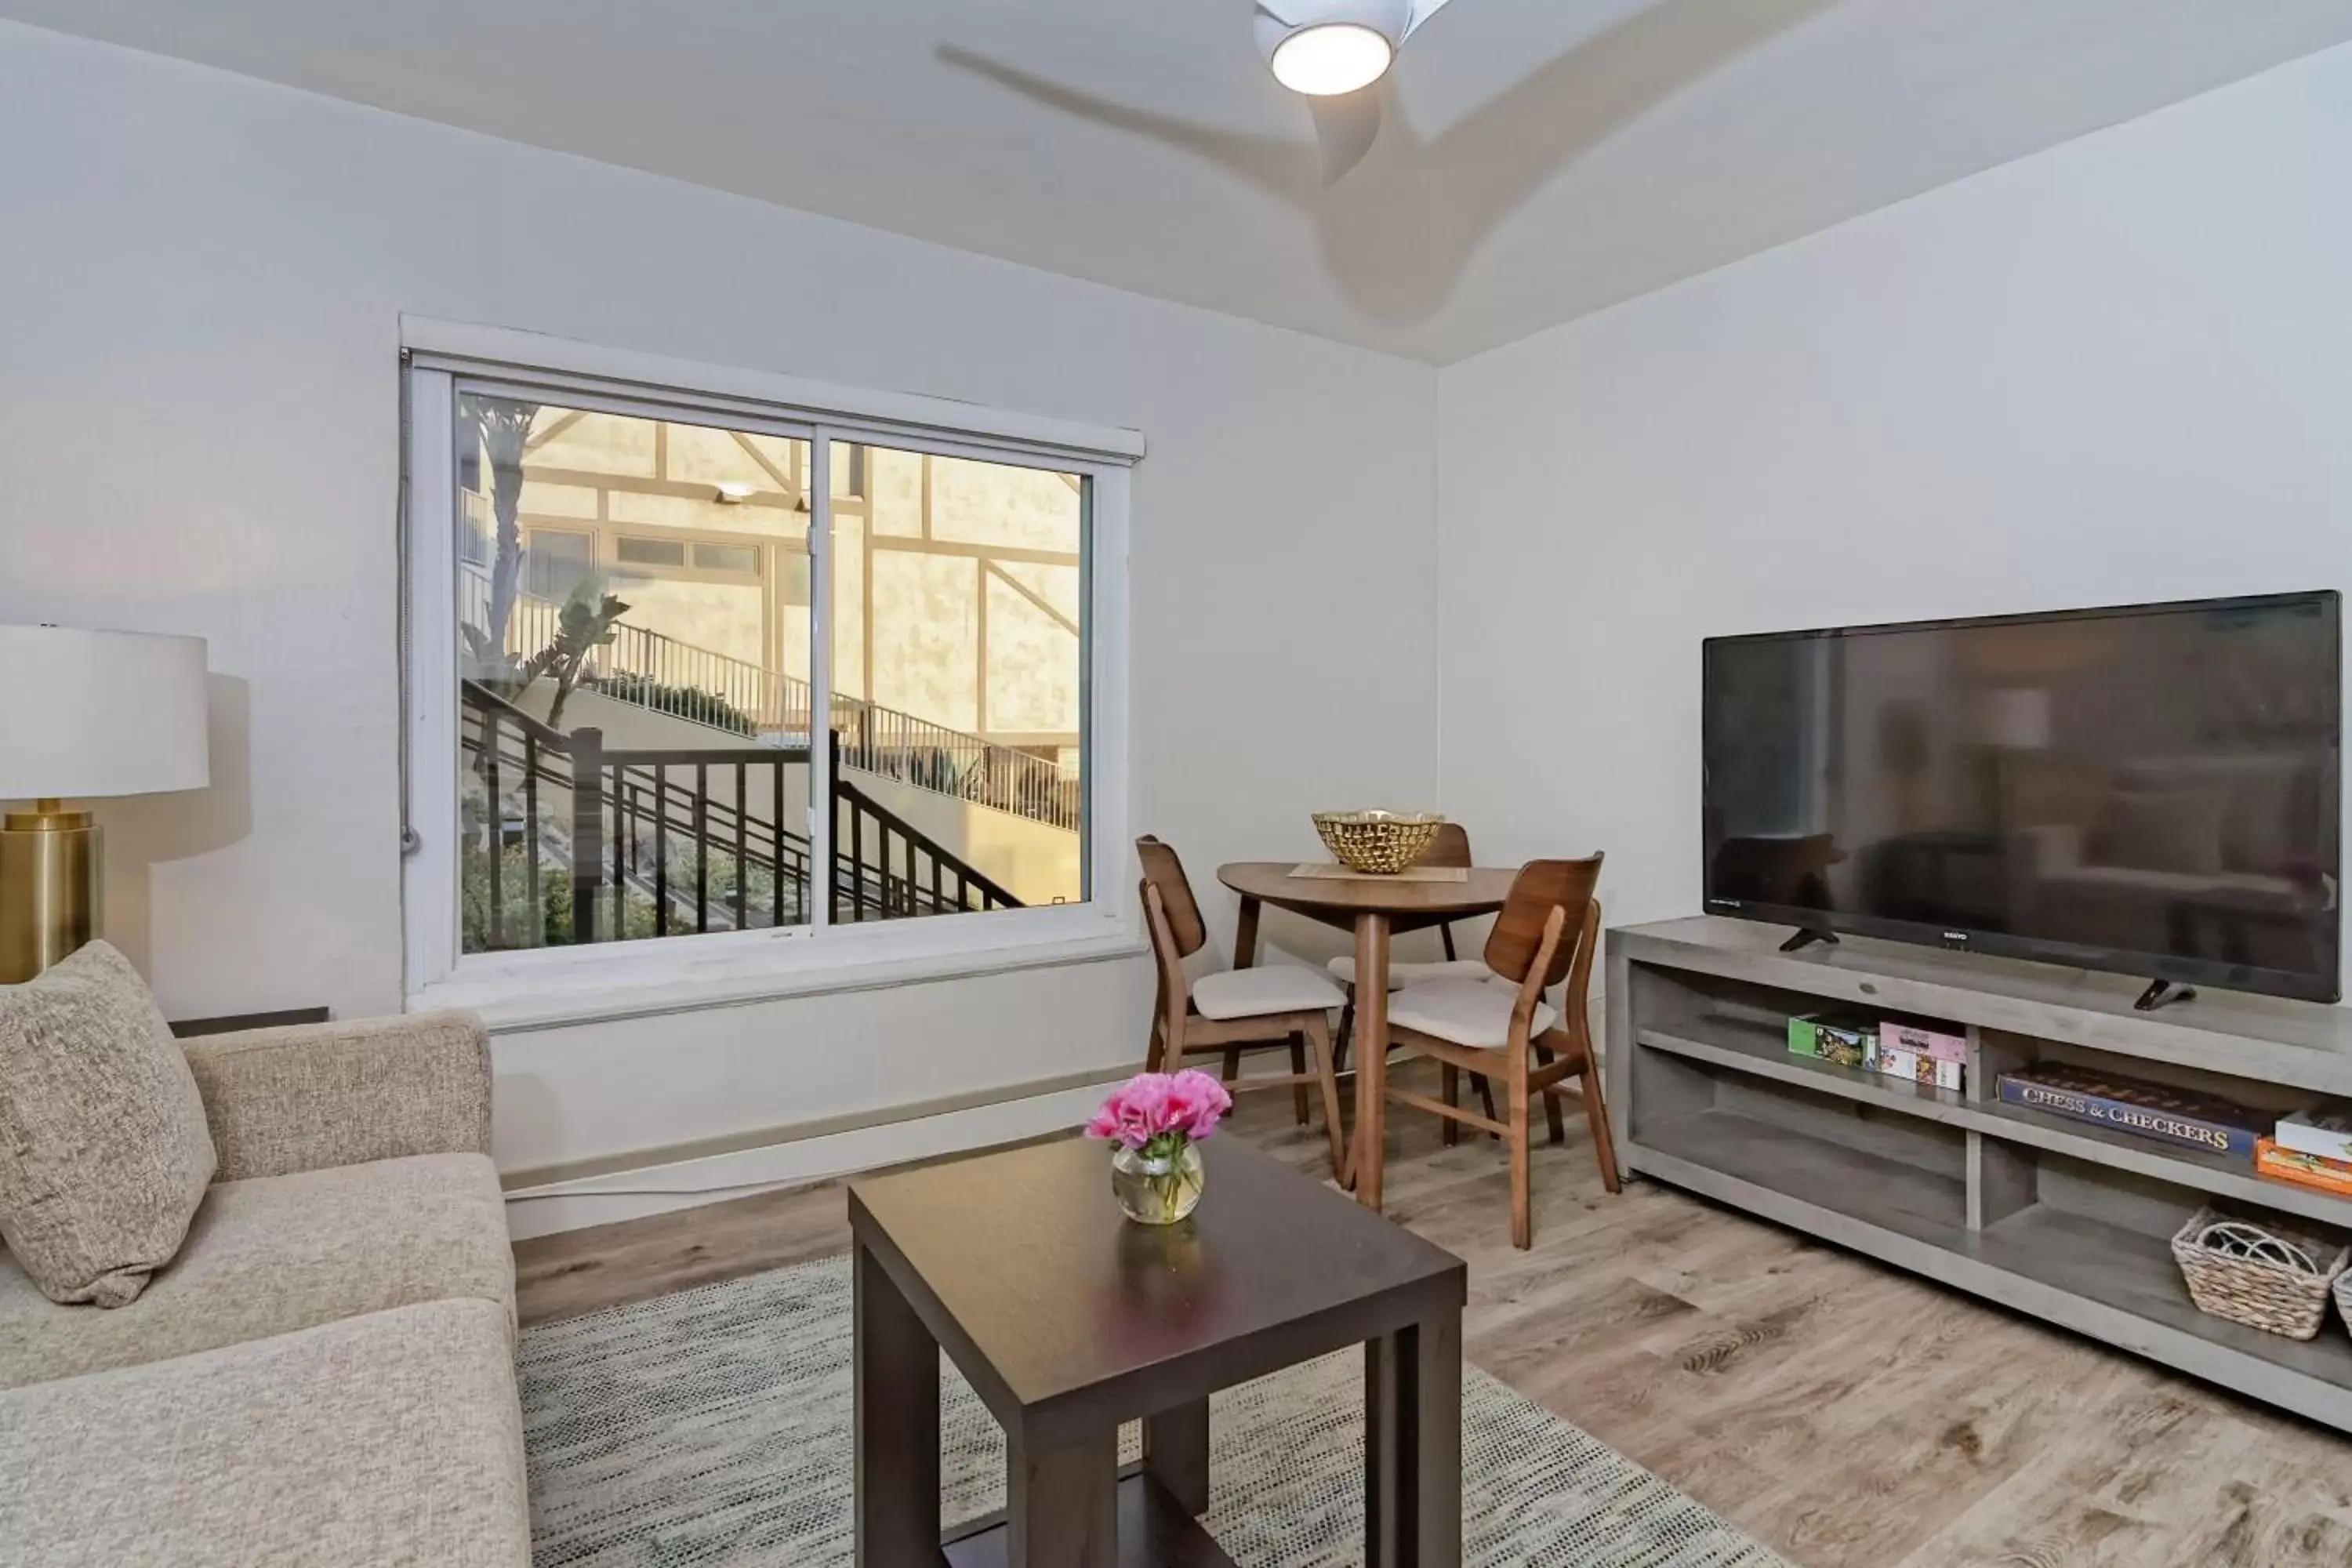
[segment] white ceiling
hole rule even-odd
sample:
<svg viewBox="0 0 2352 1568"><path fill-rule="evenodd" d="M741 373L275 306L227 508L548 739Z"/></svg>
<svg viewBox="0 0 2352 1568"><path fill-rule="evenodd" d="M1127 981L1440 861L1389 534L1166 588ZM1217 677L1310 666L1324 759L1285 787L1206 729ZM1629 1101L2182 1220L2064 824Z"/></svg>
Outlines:
<svg viewBox="0 0 2352 1568"><path fill-rule="evenodd" d="M556 148L1129 289L1444 363L1722 264L2009 160L2352 37L2352 0L1455 0L1412 37L1390 84L1385 125L1362 163L1327 188L1307 105L1274 85L1253 49L1249 0L0 0L0 16L164 53L545 147Z"/></svg>

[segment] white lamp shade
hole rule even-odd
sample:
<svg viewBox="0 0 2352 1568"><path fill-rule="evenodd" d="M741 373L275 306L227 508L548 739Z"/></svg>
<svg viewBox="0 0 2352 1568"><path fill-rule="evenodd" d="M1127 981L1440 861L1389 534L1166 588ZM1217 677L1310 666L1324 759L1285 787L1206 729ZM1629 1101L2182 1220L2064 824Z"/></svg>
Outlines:
<svg viewBox="0 0 2352 1568"><path fill-rule="evenodd" d="M209 784L205 641L198 637L29 626L0 626L0 799L79 798L151 794L200 788Z"/></svg>

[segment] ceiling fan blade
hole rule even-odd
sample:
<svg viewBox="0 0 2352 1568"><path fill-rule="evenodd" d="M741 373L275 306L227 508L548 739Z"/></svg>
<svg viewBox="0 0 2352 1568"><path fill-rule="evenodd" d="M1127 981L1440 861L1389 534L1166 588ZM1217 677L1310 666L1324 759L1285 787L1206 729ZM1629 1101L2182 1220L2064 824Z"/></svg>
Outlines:
<svg viewBox="0 0 2352 1568"><path fill-rule="evenodd" d="M1382 122L1382 88L1379 84L1344 96L1310 98L1307 101L1320 147L1324 184L1334 185L1362 161L1374 144Z"/></svg>
<svg viewBox="0 0 2352 1568"><path fill-rule="evenodd" d="M1403 30L1402 37L1408 37L1450 0L1412 0L1410 17Z"/></svg>

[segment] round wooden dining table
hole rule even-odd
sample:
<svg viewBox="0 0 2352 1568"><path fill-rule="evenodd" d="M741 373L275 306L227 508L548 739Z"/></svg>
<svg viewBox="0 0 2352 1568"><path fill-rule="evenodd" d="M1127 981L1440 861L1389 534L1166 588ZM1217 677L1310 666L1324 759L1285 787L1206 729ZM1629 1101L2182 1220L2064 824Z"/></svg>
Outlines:
<svg viewBox="0 0 2352 1568"><path fill-rule="evenodd" d="M1381 1206L1390 938L1394 935L1500 910L1517 871L1507 868L1468 867L1462 880L1425 880L1381 876L1297 876L1298 861L1227 863L1218 868L1218 879L1240 897L1234 956L1236 968L1254 963L1262 906L1268 903L1332 927L1354 931L1356 975L1354 1049L1356 1123L1348 1163L1359 1202L1376 1210Z"/></svg>

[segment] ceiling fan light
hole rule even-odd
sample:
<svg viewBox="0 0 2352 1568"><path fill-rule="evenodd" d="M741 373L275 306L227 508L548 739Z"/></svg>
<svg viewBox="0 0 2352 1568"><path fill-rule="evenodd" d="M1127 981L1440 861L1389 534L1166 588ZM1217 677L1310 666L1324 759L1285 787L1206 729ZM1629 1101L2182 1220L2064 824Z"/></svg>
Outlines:
<svg viewBox="0 0 2352 1568"><path fill-rule="evenodd" d="M1387 72L1396 52L1390 39L1373 27L1354 22L1324 22L1305 26L1285 37L1275 48L1270 60L1274 76L1284 87L1308 96L1334 96L1352 92L1370 85Z"/></svg>

